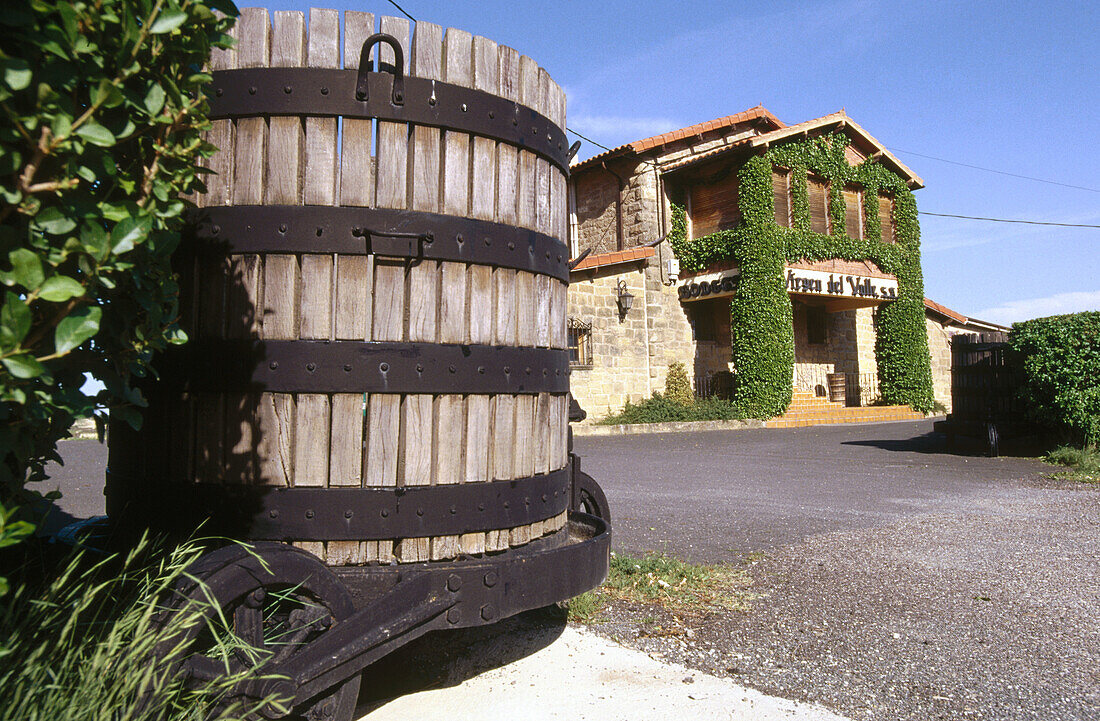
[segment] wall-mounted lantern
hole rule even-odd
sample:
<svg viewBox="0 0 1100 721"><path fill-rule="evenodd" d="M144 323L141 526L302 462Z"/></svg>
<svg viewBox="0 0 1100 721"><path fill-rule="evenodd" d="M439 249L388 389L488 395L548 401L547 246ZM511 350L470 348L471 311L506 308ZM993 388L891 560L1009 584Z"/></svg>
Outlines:
<svg viewBox="0 0 1100 721"><path fill-rule="evenodd" d="M616 287L617 297L617 302L620 314L620 320L624 319L631 308L635 297L628 291L625 280L619 280Z"/></svg>

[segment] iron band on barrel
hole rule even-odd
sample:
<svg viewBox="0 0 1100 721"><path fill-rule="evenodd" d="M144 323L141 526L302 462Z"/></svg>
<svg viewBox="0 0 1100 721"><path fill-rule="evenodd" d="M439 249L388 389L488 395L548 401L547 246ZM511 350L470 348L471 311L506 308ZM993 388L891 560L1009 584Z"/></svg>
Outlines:
<svg viewBox="0 0 1100 721"><path fill-rule="evenodd" d="M243 205L202 208L192 214L193 234L199 252L238 253L335 253L351 255L370 255L460 262L496 266L547 275L563 282L568 280L568 250L564 243L554 237L516 226L469 218L424 212L375 208L329 206Z"/></svg>
<svg viewBox="0 0 1100 721"><path fill-rule="evenodd" d="M486 92L429 79L412 76L404 76L404 103L396 106L392 101L393 76L388 73L367 72L370 90L366 101L357 100L357 70L317 68L249 68L214 72L209 95L209 116L212 120L258 116L296 116L358 118L410 123L469 133L508 143L540 155L568 175L568 145L564 131L543 115L526 106Z"/></svg>
<svg viewBox="0 0 1100 721"><path fill-rule="evenodd" d="M568 392L569 367L568 350L503 346L351 341L199 340L165 353L163 367L166 382L184 380L186 391L246 391L287 393L398 393L527 394Z"/></svg>
<svg viewBox="0 0 1100 721"><path fill-rule="evenodd" d="M446 485L378 488L302 487L289 488L222 484L159 485L155 493L126 493L128 517L140 517L144 510L137 505L146 502L160 509L172 508L172 523L182 532L189 532L205 521L204 533L222 533L231 537L258 540L351 540L434 537L520 526L553 517L566 510L569 502L569 469L561 469L550 473L512 480ZM108 493L119 493L126 484L149 484L109 473Z"/></svg>

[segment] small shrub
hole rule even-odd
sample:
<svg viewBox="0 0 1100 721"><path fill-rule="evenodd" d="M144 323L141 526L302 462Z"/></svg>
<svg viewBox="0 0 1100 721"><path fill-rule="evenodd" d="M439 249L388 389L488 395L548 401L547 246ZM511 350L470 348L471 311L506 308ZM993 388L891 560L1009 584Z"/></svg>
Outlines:
<svg viewBox="0 0 1100 721"><path fill-rule="evenodd" d="M1100 440L1100 312L1085 312L1074 314L1041 318L1014 324L1010 339L1013 355L1009 357L1021 370L1023 379L1020 394L1031 420L1081 446L1095 446Z"/></svg>
<svg viewBox="0 0 1100 721"><path fill-rule="evenodd" d="M678 402L655 391L652 397L635 404L628 400L624 407L619 413L609 415L598 423L605 425L720 420L731 420L741 418L734 403L730 401L717 398L698 399L687 403Z"/></svg>
<svg viewBox="0 0 1100 721"><path fill-rule="evenodd" d="M665 392L665 397L675 402L683 404L691 404L694 400L694 396L684 365L678 361L669 365L666 379Z"/></svg>
<svg viewBox="0 0 1100 721"><path fill-rule="evenodd" d="M1094 482L1100 480L1100 452L1094 447L1088 447L1080 448L1072 446L1060 446L1050 451L1045 455L1043 460L1052 464L1065 466L1071 468L1078 480Z"/></svg>

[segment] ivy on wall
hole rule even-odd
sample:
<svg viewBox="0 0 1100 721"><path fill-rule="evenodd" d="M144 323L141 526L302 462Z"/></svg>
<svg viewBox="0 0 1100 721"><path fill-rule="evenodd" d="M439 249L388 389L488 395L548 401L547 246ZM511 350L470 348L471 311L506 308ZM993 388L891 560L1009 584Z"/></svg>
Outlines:
<svg viewBox="0 0 1100 721"><path fill-rule="evenodd" d="M770 147L764 155L750 158L739 171L741 224L692 241L687 238L685 209L674 204L669 242L684 271L700 271L717 262L733 259L740 268L740 283L731 303L731 331L736 378L733 398L746 417L767 418L783 414L791 403L794 353L792 308L782 267L788 262L839 259L855 261L869 260L899 280L899 298L878 307L876 356L882 396L890 404L906 404L919 411L932 410L933 399L931 366L926 333L916 204L911 191L900 177L871 159L852 167L844 156L849 138L836 133ZM833 235L811 232L806 176L809 171L830 181L829 214ZM771 173L773 165L791 169L792 228L780 227L775 221ZM852 239L845 234L845 202L842 190L847 183L864 187L864 239ZM882 243L877 201L879 192L894 196L895 243Z"/></svg>

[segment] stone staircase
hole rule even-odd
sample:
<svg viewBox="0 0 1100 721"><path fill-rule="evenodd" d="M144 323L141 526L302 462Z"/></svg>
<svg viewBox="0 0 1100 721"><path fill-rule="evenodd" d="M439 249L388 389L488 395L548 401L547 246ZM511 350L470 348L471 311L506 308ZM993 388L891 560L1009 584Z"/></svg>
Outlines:
<svg viewBox="0 0 1100 721"><path fill-rule="evenodd" d="M765 421L765 428L785 428L828 424L861 423L925 419L924 414L914 411L907 406L883 406L847 407L839 403L831 402L808 391L795 389L792 402L785 415Z"/></svg>

